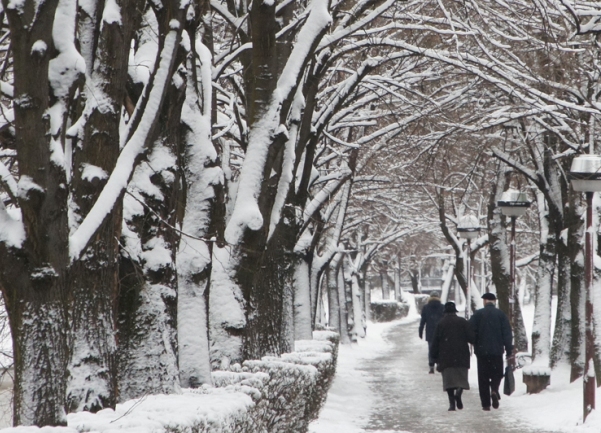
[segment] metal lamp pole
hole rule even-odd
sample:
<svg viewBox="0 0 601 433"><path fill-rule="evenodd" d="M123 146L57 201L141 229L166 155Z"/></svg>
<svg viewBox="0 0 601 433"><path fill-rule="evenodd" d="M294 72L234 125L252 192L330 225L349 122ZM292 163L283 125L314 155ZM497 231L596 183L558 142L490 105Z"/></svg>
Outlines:
<svg viewBox="0 0 601 433"><path fill-rule="evenodd" d="M594 192L601 191L601 155L579 155L573 159L569 175L574 191L585 192L587 207L586 213L587 217L585 240L585 289L586 293L585 312L585 357L583 377L583 421L585 421L588 415L595 407L595 401L596 381L593 360L594 341L593 324L592 286L593 278L593 241L592 237L593 223L593 202Z"/></svg>

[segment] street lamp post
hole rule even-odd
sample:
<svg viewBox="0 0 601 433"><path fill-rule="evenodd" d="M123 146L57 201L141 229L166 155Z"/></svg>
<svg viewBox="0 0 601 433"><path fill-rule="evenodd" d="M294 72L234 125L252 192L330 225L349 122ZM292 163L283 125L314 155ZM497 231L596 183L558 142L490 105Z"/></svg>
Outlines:
<svg viewBox="0 0 601 433"><path fill-rule="evenodd" d="M601 191L601 155L579 155L573 159L569 175L573 190L586 193L587 211L585 241L585 289L586 293L585 314L585 359L583 377L583 422L595 406L595 393L596 383L593 361L594 340L593 325L592 285L593 279L593 245L592 232L593 208L592 204L594 192Z"/></svg>
<svg viewBox="0 0 601 433"><path fill-rule="evenodd" d="M518 216L523 216L531 203L528 200L526 194L514 189L509 189L502 194L501 199L497 204L503 214L511 218L510 256L510 284L509 307L509 319L512 329L516 330L516 313L515 309L516 299L516 262L515 223ZM508 362L513 366L515 365L515 358L511 358Z"/></svg>
<svg viewBox="0 0 601 433"><path fill-rule="evenodd" d="M469 214L462 217L460 220L457 228L459 237L467 240L466 275L467 280L466 293L466 297L465 318L469 320L470 313L471 291L471 240L478 237L480 229L478 219L473 215Z"/></svg>

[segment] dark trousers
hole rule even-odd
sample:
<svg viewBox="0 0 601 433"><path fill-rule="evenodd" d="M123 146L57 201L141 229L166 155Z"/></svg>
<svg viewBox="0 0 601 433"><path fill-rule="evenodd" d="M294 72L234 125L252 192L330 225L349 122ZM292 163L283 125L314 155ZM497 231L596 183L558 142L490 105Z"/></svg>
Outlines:
<svg viewBox="0 0 601 433"><path fill-rule="evenodd" d="M435 365L435 361L432 356L432 341L429 341L428 344L428 356L429 366L432 367Z"/></svg>
<svg viewBox="0 0 601 433"><path fill-rule="evenodd" d="M503 368L503 359L502 355L497 356L493 355L483 355L477 357L478 381L479 391L482 407L491 407L491 392L496 392L500 397L499 390L500 382L504 375Z"/></svg>

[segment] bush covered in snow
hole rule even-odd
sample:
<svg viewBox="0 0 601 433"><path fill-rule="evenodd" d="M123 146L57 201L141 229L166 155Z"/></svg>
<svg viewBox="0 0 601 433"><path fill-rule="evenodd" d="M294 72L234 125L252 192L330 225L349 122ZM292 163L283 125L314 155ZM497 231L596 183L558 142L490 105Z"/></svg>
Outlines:
<svg viewBox="0 0 601 433"><path fill-rule="evenodd" d="M408 315L410 305L392 300L388 301L373 301L371 304L371 320L374 322L387 322L404 318Z"/></svg>
<svg viewBox="0 0 601 433"><path fill-rule="evenodd" d="M307 431L309 422L316 418L324 403L335 372L338 344L338 334L326 331L317 331L313 334L315 339L297 342L295 352L276 357L265 357L260 360L245 361L243 365L232 365L230 371L213 371L214 386L206 386L196 389L185 389L182 394L162 395L150 395L117 405L116 410L106 409L97 413L81 412L68 415L68 427L22 427L5 429L2 433L77 433L83 431L91 431L102 433L119 430L125 433L141 432L166 433L302 433Z"/></svg>

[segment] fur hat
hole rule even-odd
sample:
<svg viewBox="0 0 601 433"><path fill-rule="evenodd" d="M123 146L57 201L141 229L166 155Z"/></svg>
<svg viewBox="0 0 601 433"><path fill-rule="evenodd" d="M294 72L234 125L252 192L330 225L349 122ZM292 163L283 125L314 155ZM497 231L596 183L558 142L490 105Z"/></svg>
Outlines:
<svg viewBox="0 0 601 433"><path fill-rule="evenodd" d="M495 295L496 294L490 293L485 293L481 298L485 300L489 300L496 301L497 299Z"/></svg>
<svg viewBox="0 0 601 433"><path fill-rule="evenodd" d="M458 311L456 308L456 304L453 302L447 302L444 306L444 313L457 313Z"/></svg>

